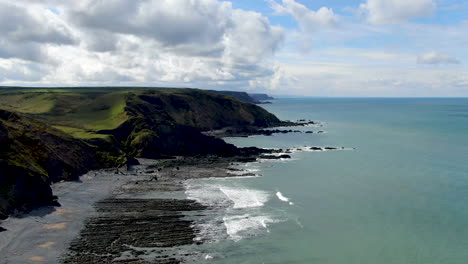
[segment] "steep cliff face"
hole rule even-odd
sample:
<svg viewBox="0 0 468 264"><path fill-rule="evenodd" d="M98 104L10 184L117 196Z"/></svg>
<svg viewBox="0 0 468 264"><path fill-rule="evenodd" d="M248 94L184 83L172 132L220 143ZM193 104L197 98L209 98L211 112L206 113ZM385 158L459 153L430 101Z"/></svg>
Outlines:
<svg viewBox="0 0 468 264"><path fill-rule="evenodd" d="M206 130L217 129L228 126L249 126L268 127L281 124L281 122L277 117L258 106L250 103L246 103L223 95L214 94L210 92L190 89L182 89L169 92L147 91L139 94L136 103L146 102L163 111L169 117L179 124L193 127L202 130Z"/></svg>
<svg viewBox="0 0 468 264"><path fill-rule="evenodd" d="M257 106L206 92L197 90L153 91L149 90L131 93L126 96L126 104L125 111L129 119L116 129L99 131L99 133L110 134L126 147L126 151L132 155L149 158L155 158L165 155L194 155L203 154L234 155L239 153L237 148L219 139L203 135L200 131L219 128L227 126L242 126L247 125L262 126L269 126L280 123L276 117Z"/></svg>
<svg viewBox="0 0 468 264"><path fill-rule="evenodd" d="M92 169L122 165L132 157L158 158L177 155L186 156L211 154L223 156L239 155L246 152L220 139L204 135L201 131L236 126L270 127L283 124L280 120L259 106L243 102L228 96L195 89L108 89L72 89L28 90L23 89L0 91L0 106L9 110L0 110L0 217L4 217L15 209L26 210L35 206L53 202L53 196L49 185L60 180L73 180Z"/></svg>
<svg viewBox="0 0 468 264"><path fill-rule="evenodd" d="M97 167L95 151L83 142L48 126L43 122L4 110L0 110L0 218L4 217L15 209L26 210L38 205L53 203L52 192L50 188L50 183L62 180L74 180L89 170Z"/></svg>

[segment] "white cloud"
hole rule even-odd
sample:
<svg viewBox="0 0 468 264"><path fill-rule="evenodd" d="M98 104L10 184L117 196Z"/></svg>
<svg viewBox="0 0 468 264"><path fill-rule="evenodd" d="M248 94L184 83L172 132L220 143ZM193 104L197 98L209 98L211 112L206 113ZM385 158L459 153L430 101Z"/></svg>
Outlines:
<svg viewBox="0 0 468 264"><path fill-rule="evenodd" d="M249 86L249 81L274 75L276 70L269 61L281 45L284 38L284 31L282 27L272 25L266 17L256 12L234 9L231 3L214 0L151 0L129 1L124 0L104 1L66 1L47 0L41 1L19 0L16 5L7 4L7 0L0 0L0 31L4 36L0 41L0 58L23 61L26 68L37 63L42 70L36 71L34 82L46 84L116 84L175 85L192 86L198 84L205 85L224 83L228 86L234 84L240 88ZM21 74L8 74L12 71L2 70L3 77L1 81L11 83L33 82L32 78L22 78ZM58 10L55 14L51 9Z"/></svg>
<svg viewBox="0 0 468 264"><path fill-rule="evenodd" d="M331 8L323 7L316 11L311 10L305 6L293 0L282 0L282 4L277 3L273 0L269 0L270 5L277 15L292 15L298 22L301 28L302 28L306 31L310 31L311 32L316 30L320 27L327 26L335 26L338 20L338 17Z"/></svg>
<svg viewBox="0 0 468 264"><path fill-rule="evenodd" d="M288 90L288 94L321 96L384 97L397 97L456 96L468 96L468 70L463 69L414 68L374 67L352 64L324 63L304 63L302 64L283 64L282 67L284 69L296 78L296 85Z"/></svg>
<svg viewBox="0 0 468 264"><path fill-rule="evenodd" d="M366 3L360 5L359 10L368 22L375 24L393 24L405 22L412 19L420 17L426 17L432 15L436 8L436 3L432 0L367 0Z"/></svg>
<svg viewBox="0 0 468 264"><path fill-rule="evenodd" d="M273 0L268 0L270 7L274 10L276 15L292 15L298 23L301 34L300 38L302 39L303 49L308 50L310 49L311 42L311 38L312 34L321 29L324 29L336 26L339 20L339 16L330 8L322 7L316 11L311 10L305 6L293 0L282 0L282 5Z"/></svg>
<svg viewBox="0 0 468 264"><path fill-rule="evenodd" d="M460 64L460 61L456 58L446 54L443 54L433 51L423 54L419 55L417 58L417 63L422 64L431 64L435 65L442 64Z"/></svg>
<svg viewBox="0 0 468 264"><path fill-rule="evenodd" d="M72 45L77 42L69 27L57 16L48 9L37 7L31 7L27 9L23 7L0 1L0 32L1 36L0 43L0 58L19 58L32 61L42 61L47 60L47 54L44 53L44 45Z"/></svg>

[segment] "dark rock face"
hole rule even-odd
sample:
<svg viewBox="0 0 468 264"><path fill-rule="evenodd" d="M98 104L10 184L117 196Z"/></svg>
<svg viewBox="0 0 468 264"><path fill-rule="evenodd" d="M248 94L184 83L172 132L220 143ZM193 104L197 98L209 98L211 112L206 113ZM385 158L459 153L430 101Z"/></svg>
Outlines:
<svg viewBox="0 0 468 264"><path fill-rule="evenodd" d="M260 158L265 159L290 159L291 157L290 155L284 154L282 155L261 155Z"/></svg>
<svg viewBox="0 0 468 264"><path fill-rule="evenodd" d="M9 111L0 110L0 218L4 218L15 210L26 211L38 205L51 205L56 204L50 187L50 183L62 180L75 180L82 174L97 167L95 151L84 143L48 126L44 123Z"/></svg>
<svg viewBox="0 0 468 264"><path fill-rule="evenodd" d="M111 131L100 131L106 134L112 134L125 149L130 156L150 158L160 158L166 155L180 155L185 156L214 154L224 156L238 155L239 151L235 146L226 143L222 140L205 135L200 132L204 130L221 128L230 125L249 125L263 127L281 123L276 117L257 106L229 99L202 91L192 90L185 91L179 94L174 92L167 94L155 91L148 91L142 94L128 95L126 111L131 118L116 129Z"/></svg>

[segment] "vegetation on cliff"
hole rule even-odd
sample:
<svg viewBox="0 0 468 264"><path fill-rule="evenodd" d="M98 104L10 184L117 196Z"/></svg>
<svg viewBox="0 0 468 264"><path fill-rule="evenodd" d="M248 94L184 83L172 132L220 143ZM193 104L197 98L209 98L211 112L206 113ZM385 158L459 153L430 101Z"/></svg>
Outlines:
<svg viewBox="0 0 468 264"><path fill-rule="evenodd" d="M245 152L219 139L202 134L201 132L230 126L235 127L244 126L267 127L283 124L282 122L262 108L250 103L243 102L230 96L194 89L168 89L94 88L57 88L51 89L17 88L2 88L0 94L0 117L0 217L4 217L15 209L26 210L34 206L54 202L49 184L56 181L77 179L81 174L92 169L122 165L135 157L156 158L177 155L187 156L212 154L224 156L234 156Z"/></svg>
<svg viewBox="0 0 468 264"><path fill-rule="evenodd" d="M76 180L81 174L98 167L98 160L94 149L83 142L49 126L45 123L31 118L4 110L0 110L0 218L4 218L16 209L23 211L38 205L51 204L54 200L50 187L50 183L65 180Z"/></svg>

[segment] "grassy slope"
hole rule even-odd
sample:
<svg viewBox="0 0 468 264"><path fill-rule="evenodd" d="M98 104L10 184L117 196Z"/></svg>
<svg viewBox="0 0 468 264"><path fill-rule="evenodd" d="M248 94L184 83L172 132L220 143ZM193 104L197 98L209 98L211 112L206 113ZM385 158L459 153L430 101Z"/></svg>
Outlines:
<svg viewBox="0 0 468 264"><path fill-rule="evenodd" d="M42 89L0 88L0 113L4 113L0 120L0 219L2 212L11 213L14 208L30 208L35 202L44 203L52 199L48 183L63 179L72 179L92 168L114 166L125 163L129 158L138 157L156 158L166 155L188 155L207 154L230 155L238 154L237 148L218 139L203 135L199 131L231 126L255 125L260 126L271 126L281 123L276 117L258 106L242 102L228 96L210 93L206 91L191 89L71 88Z"/></svg>
<svg viewBox="0 0 468 264"><path fill-rule="evenodd" d="M127 110L137 105L147 103L155 105L157 109L144 114L159 115L171 118L174 123L190 126L202 130L214 129L226 126L241 125L249 125L268 126L280 122L275 117L256 105L241 102L230 97L200 90L190 89L172 89L168 88L150 89L110 88L67 88L45 89L19 89L9 88L0 90L0 108L12 111L29 114L46 121L53 125L54 127L81 139L108 138L98 131L115 129L131 118Z"/></svg>
<svg viewBox="0 0 468 264"><path fill-rule="evenodd" d="M55 127L78 138L88 139L93 138L102 138L106 136L97 134L96 131L108 129L113 129L117 127L127 120L124 109L125 107L125 92L119 92L97 89L40 89L36 90L32 89L11 89L0 89L0 108L7 110L28 114L48 122Z"/></svg>

